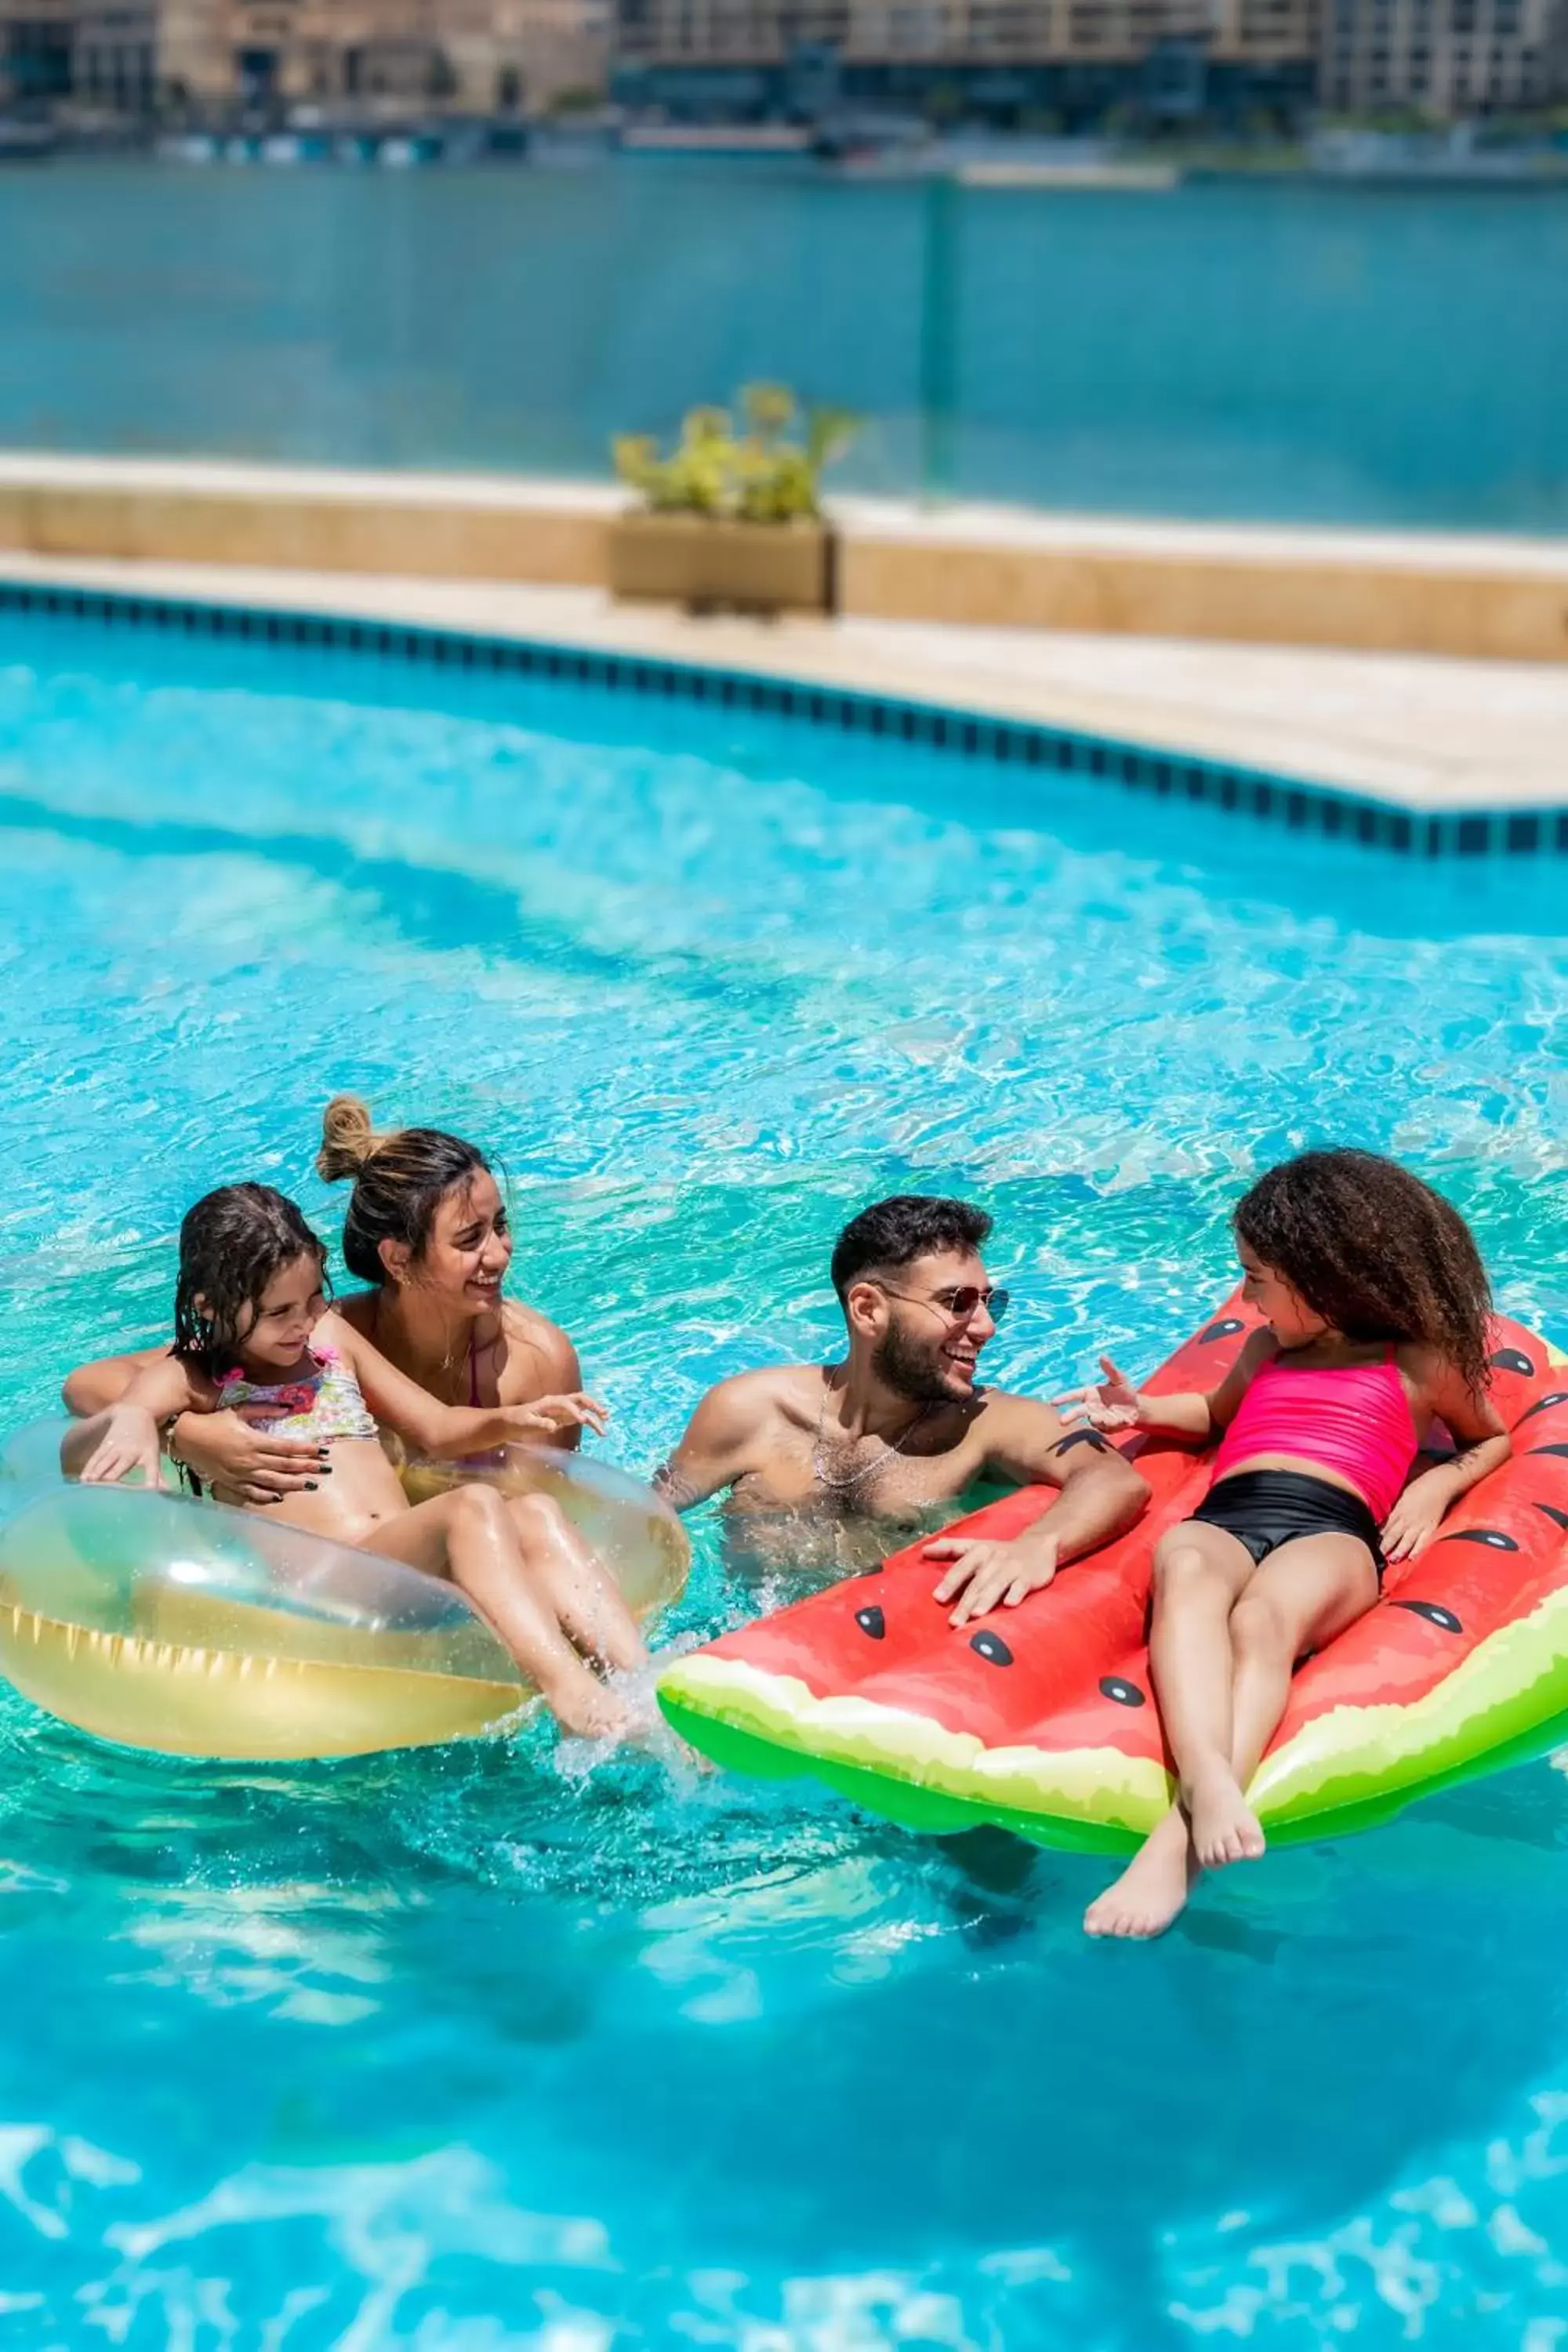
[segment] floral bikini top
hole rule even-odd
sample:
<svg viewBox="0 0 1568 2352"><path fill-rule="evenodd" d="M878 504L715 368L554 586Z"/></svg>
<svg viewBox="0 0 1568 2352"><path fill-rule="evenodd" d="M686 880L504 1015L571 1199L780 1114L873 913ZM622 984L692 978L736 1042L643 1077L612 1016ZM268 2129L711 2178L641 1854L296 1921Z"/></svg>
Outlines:
<svg viewBox="0 0 1568 2352"><path fill-rule="evenodd" d="M270 1436L306 1438L321 1444L337 1439L376 1440L379 1433L352 1367L335 1348L321 1346L309 1349L317 1371L304 1380L271 1384L249 1381L238 1368L225 1375L219 1384L220 1409L263 1404L274 1407L278 1417L268 1424Z"/></svg>

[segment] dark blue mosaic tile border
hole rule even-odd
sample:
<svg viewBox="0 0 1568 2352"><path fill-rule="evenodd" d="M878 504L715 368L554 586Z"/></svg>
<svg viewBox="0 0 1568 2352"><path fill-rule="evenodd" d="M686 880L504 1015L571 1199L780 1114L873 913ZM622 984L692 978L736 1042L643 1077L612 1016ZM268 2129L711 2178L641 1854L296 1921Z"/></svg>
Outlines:
<svg viewBox="0 0 1568 2352"><path fill-rule="evenodd" d="M1025 766L1043 766L1106 781L1131 790L1220 807L1310 833L1422 857L1568 852L1568 804L1562 809L1430 814L1409 812L1319 783L1031 721L984 715L861 689L843 689L762 674L632 654L492 636L434 626L0 580L0 613L58 616L163 632L319 647L458 669L508 672L604 688L744 709Z"/></svg>

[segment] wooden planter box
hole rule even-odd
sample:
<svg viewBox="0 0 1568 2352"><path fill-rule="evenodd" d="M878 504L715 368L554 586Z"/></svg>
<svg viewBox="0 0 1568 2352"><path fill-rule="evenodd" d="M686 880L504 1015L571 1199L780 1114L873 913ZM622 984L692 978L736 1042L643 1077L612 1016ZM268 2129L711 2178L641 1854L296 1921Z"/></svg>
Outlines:
<svg viewBox="0 0 1568 2352"><path fill-rule="evenodd" d="M773 613L788 610L825 613L834 608L833 539L829 527L818 521L761 524L679 513L632 511L611 523L608 538L609 586L617 598L675 603L692 609Z"/></svg>

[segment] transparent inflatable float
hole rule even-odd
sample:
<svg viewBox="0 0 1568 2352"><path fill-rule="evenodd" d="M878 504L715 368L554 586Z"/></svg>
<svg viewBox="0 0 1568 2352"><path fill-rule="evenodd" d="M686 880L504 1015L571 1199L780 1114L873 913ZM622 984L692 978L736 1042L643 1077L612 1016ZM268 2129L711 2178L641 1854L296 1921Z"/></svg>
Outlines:
<svg viewBox="0 0 1568 2352"><path fill-rule="evenodd" d="M513 1719L537 1696L484 1620L450 1582L253 1513L160 1491L67 1484L58 1475L58 1421L21 1431L0 1458L9 1515L0 1526L0 1671L29 1698L60 1718L111 1741L171 1754L259 1760L344 1756L474 1737ZM649 1490L608 1466L542 1449L515 1447L479 1468L411 1463L402 1472L413 1500L460 1479L482 1478L509 1492L551 1494L595 1549L640 1617L668 1603L683 1587L690 1549L677 1517Z"/></svg>

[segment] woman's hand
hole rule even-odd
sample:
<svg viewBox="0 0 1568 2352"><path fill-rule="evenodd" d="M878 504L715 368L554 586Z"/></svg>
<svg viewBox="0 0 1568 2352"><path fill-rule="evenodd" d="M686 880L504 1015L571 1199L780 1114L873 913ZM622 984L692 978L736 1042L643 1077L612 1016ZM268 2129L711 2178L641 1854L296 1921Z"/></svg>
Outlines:
<svg viewBox="0 0 1568 2352"><path fill-rule="evenodd" d="M116 1483L140 1468L150 1489L163 1486L159 1427L152 1412L143 1407L121 1404L108 1409L95 1447L79 1473L81 1483Z"/></svg>
<svg viewBox="0 0 1568 2352"><path fill-rule="evenodd" d="M1026 1542L938 1538L922 1548L922 1557L953 1562L934 1591L934 1599L942 1604L963 1593L949 1621L957 1628L1003 1604L1015 1608L1032 1591L1044 1588L1054 1579L1058 1564L1057 1543L1037 1538Z"/></svg>
<svg viewBox="0 0 1568 2352"><path fill-rule="evenodd" d="M1142 1399L1136 1387L1107 1355L1099 1359L1104 1380L1063 1392L1052 1400L1068 1427L1086 1425L1100 1431L1125 1430L1138 1426L1142 1419Z"/></svg>
<svg viewBox="0 0 1568 2352"><path fill-rule="evenodd" d="M1436 1538L1447 1511L1455 1497L1455 1488L1445 1464L1413 1480L1398 1497L1381 1532L1384 1557L1390 1563L1417 1557Z"/></svg>
<svg viewBox="0 0 1568 2352"><path fill-rule="evenodd" d="M570 1427L586 1427L601 1436L608 1423L608 1409L602 1402L584 1392L543 1396L527 1403L505 1408L508 1423L519 1437L525 1439L542 1433L554 1433Z"/></svg>
<svg viewBox="0 0 1568 2352"><path fill-rule="evenodd" d="M329 1448L308 1439L269 1436L268 1425L278 1418L274 1407L262 1403L210 1413L185 1413L175 1425L173 1437L173 1454L225 1501L260 1508L275 1504L287 1495L306 1489L329 1474Z"/></svg>

